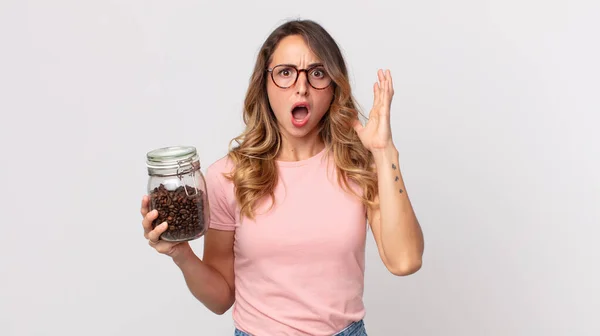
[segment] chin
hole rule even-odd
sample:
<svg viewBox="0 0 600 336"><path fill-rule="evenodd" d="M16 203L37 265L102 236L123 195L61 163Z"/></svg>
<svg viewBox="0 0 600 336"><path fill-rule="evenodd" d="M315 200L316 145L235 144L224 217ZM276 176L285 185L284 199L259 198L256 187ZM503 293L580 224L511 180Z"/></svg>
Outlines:
<svg viewBox="0 0 600 336"><path fill-rule="evenodd" d="M305 125L304 127L298 128L292 125L288 125L285 129L287 134L295 138L304 138L312 134L316 131L316 125Z"/></svg>

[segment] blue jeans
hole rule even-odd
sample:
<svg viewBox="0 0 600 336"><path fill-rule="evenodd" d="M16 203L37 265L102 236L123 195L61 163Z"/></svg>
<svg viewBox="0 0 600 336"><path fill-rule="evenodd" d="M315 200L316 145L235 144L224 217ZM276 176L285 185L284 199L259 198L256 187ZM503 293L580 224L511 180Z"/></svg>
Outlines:
<svg viewBox="0 0 600 336"><path fill-rule="evenodd" d="M363 320L359 320L361 321L354 322L347 327L343 331L331 336L368 336L365 328ZM240 330L236 328L234 336L253 336ZM262 335L255 335L258 336L264 336Z"/></svg>

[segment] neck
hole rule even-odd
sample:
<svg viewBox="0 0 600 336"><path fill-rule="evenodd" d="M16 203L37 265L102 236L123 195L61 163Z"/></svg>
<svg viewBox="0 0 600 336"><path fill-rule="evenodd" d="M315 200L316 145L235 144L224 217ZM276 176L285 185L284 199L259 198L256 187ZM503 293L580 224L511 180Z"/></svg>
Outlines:
<svg viewBox="0 0 600 336"><path fill-rule="evenodd" d="M325 145L319 135L306 139L289 139L284 136L282 138L282 144L276 160L283 161L299 161L308 159L314 156L324 149Z"/></svg>

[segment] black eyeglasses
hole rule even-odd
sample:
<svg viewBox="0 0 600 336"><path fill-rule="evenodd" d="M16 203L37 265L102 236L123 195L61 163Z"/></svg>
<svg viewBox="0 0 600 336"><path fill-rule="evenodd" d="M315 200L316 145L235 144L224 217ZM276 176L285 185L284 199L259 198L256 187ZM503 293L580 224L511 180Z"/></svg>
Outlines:
<svg viewBox="0 0 600 336"><path fill-rule="evenodd" d="M317 64L305 69L298 69L295 65L287 64L282 64L274 67L266 69L266 71L271 73L271 77L276 86L283 88L288 88L296 84L300 72L305 72L307 76L308 82L312 87L318 90L324 89L330 86L332 82L332 80L322 64Z"/></svg>

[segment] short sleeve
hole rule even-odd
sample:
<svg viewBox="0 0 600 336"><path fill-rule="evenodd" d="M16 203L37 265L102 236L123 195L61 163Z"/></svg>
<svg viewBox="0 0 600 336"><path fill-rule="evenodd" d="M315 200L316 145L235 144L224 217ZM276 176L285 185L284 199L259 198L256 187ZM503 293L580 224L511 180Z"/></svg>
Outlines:
<svg viewBox="0 0 600 336"><path fill-rule="evenodd" d="M206 186L210 211L210 221L209 228L221 230L232 231L236 229L235 220L235 216L232 210L232 204L228 200L224 184L229 183L223 175L225 166L222 158L207 168L206 177Z"/></svg>

